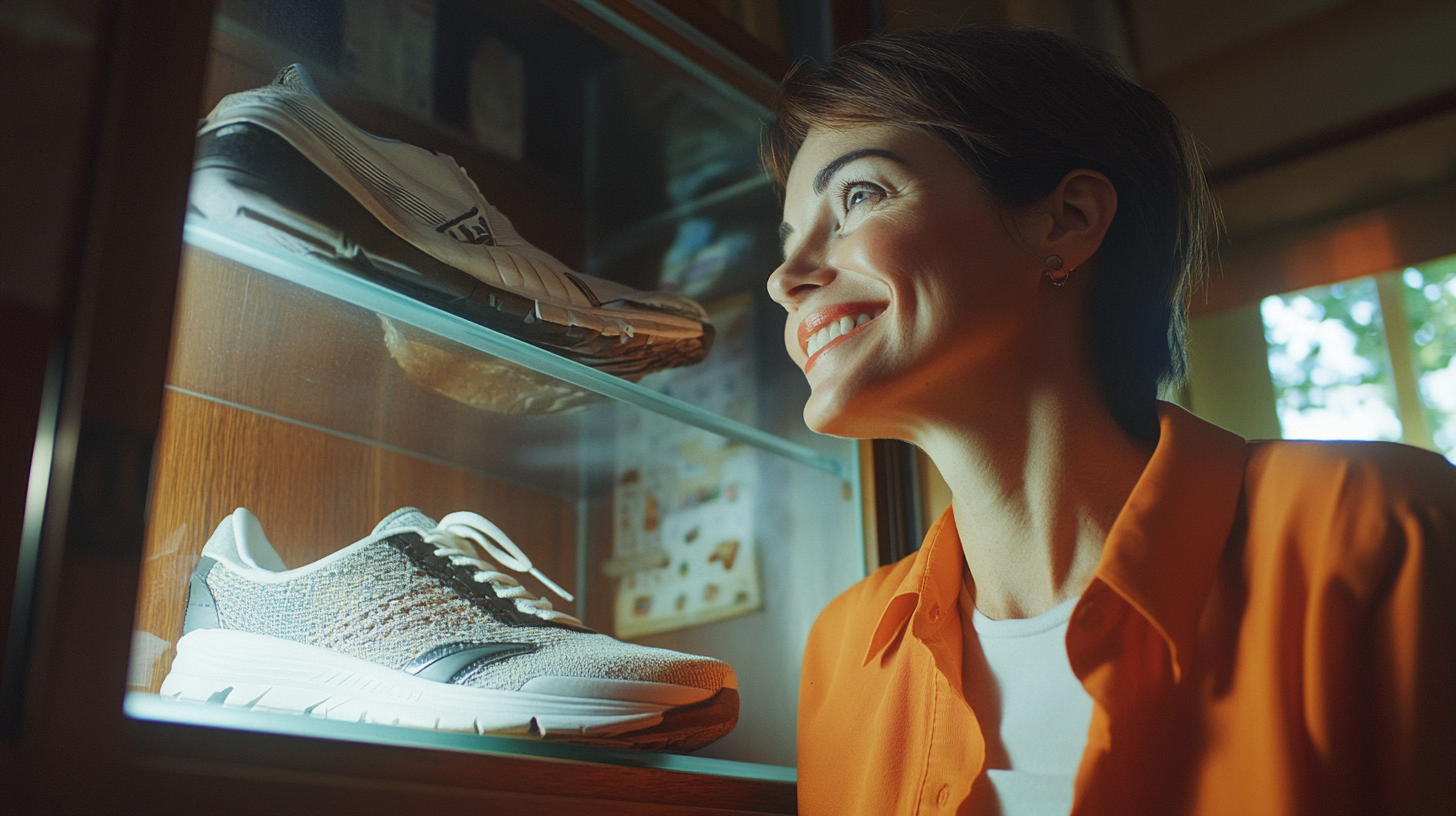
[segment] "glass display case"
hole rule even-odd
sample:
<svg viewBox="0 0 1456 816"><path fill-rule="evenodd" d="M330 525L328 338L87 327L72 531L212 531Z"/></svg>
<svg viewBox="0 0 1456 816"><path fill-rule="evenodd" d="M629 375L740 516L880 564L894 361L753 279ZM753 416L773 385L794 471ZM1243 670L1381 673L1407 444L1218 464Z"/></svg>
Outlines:
<svg viewBox="0 0 1456 816"><path fill-rule="evenodd" d="M201 116L228 94L265 85L286 65L303 64L330 105L363 130L452 157L525 239L578 271L637 289L685 296L701 304L714 330L710 353L699 362L626 379L427 302L364 274L346 259L260 239L189 211L133 639L126 712L133 719L378 743L672 769L791 782L799 664L809 628L822 606L866 573L866 489L858 443L815 435L801 421L808 385L782 349L782 314L763 287L777 260L778 198L756 160L763 101L743 88L759 79L713 67L644 33L609 4L438 0L225 0L215 19ZM715 658L733 667L742 706L733 732L688 755L585 745L553 739L407 727L366 715L279 714L238 691L201 703L161 694L189 613L189 592L208 537L239 507L256 515L286 568L309 564L368 536L380 518L409 505L437 519L456 510L476 512L498 525L564 593L528 576L520 582L590 628L628 642Z"/></svg>

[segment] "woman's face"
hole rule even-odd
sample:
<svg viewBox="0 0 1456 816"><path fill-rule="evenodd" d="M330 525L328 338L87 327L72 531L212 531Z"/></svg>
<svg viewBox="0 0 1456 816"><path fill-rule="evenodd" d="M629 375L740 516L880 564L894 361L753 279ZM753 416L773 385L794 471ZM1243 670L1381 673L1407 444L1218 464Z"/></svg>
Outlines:
<svg viewBox="0 0 1456 816"><path fill-rule="evenodd" d="M922 133L885 124L812 129L797 155L787 181L783 222L784 262L769 279L769 294L788 311L784 338L790 356L804 371L813 391L803 414L811 429L840 436L913 438L915 428L936 412L990 396L1007 373L1025 365L1026 340L1035 330L1042 260L986 196L966 164L942 141Z"/></svg>

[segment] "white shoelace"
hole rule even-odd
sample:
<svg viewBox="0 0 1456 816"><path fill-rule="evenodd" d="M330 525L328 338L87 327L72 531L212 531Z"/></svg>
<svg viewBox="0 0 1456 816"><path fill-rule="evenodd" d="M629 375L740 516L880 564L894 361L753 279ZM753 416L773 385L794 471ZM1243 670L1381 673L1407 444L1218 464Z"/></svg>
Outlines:
<svg viewBox="0 0 1456 816"><path fill-rule="evenodd" d="M419 534L425 542L436 546L434 554L448 557L452 564L472 566L476 569L473 578L476 582L492 584L499 598L512 600L519 611L550 621L581 625L579 619L553 608L549 600L536 597L514 577L501 571L492 563L477 557L475 546L506 568L534 576L565 601L573 601L574 597L536 568L526 554L495 524L476 513L460 511L447 514L432 530L415 527L402 528Z"/></svg>

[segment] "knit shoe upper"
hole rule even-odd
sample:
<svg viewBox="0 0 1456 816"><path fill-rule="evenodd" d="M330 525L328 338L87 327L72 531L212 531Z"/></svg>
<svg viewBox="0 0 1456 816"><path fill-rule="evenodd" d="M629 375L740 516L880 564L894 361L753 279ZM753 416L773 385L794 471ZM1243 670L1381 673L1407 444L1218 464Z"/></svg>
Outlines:
<svg viewBox="0 0 1456 816"><path fill-rule="evenodd" d="M571 596L544 576L498 527L474 513L452 513L437 523L410 507L386 517L369 537L304 567L289 570L268 543L255 516L241 508L225 520L208 543L191 580L184 631L161 691L163 697L339 720L553 739L654 750L693 750L726 735L737 724L738 700L734 671L718 660L623 643L592 631L531 593L503 569L530 573L569 601Z"/></svg>
<svg viewBox="0 0 1456 816"><path fill-rule="evenodd" d="M414 661L441 647L464 642L519 644L519 649L508 657L478 662L458 673L450 682L473 687L519 691L531 679L544 676L648 681L715 691L732 683L732 670L720 661L622 642L582 627L576 619L551 609L549 602L532 598L522 605L501 596L503 588L473 579L481 571L473 564L453 564L417 533L437 528L436 523L419 511L408 507L387 517L368 538L303 568L280 571L269 569L271 549L255 516L240 508L222 524L202 554L218 559L203 578L215 604L218 627L315 645L395 669L407 669Z"/></svg>

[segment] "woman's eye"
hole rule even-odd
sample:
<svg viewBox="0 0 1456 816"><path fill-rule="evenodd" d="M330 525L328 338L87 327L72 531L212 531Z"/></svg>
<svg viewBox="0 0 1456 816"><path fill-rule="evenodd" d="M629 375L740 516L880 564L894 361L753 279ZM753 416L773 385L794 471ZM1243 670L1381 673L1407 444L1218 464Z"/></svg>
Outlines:
<svg viewBox="0 0 1456 816"><path fill-rule="evenodd" d="M864 182L853 182L845 184L842 195L842 201L845 212L849 212L859 205L867 203L873 204L881 198L883 193L877 186Z"/></svg>

